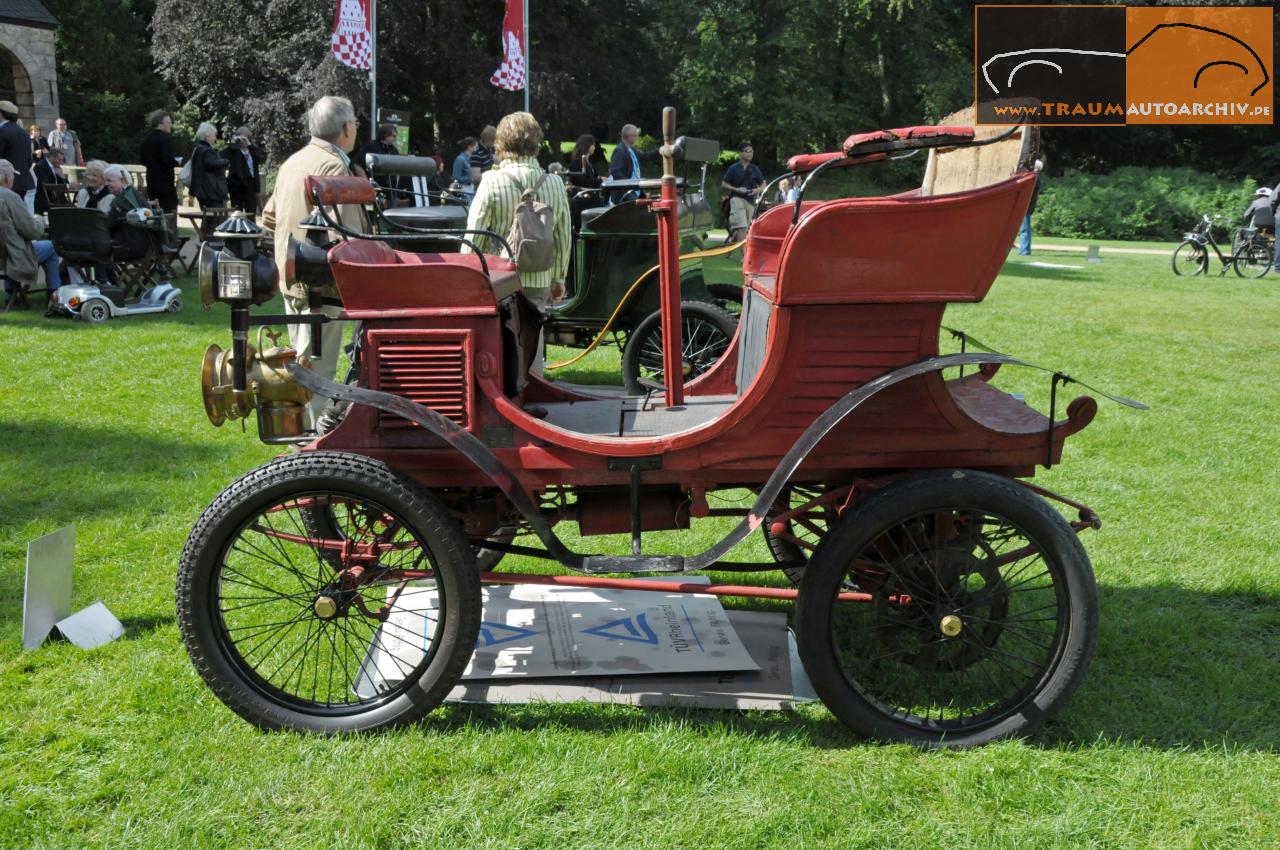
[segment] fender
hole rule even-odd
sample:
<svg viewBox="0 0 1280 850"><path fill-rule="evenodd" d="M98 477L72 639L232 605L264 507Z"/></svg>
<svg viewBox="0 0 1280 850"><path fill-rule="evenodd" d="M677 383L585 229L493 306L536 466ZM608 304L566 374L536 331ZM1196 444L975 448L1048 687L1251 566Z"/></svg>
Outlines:
<svg viewBox="0 0 1280 850"><path fill-rule="evenodd" d="M779 462L760 491L747 516L730 533L706 551L691 557L675 555L639 556L585 555L568 550L511 470L473 434L437 412L401 396L328 380L307 369L290 364L289 373L299 384L319 396L368 406L411 420L455 448L504 493L546 547L549 555L569 569L590 573L627 572L689 572L709 569L763 524L766 515L793 474L825 436L865 401L893 386L914 377L955 367L996 363L1023 366L1032 366L1008 355L987 352L955 354L929 358L885 373L848 392L813 421Z"/></svg>

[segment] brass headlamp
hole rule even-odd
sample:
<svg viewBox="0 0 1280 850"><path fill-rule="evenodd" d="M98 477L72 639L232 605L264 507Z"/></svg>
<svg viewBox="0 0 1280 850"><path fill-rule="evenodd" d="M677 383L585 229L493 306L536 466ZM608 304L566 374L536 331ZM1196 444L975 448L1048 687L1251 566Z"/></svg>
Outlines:
<svg viewBox="0 0 1280 850"><path fill-rule="evenodd" d="M294 362L310 367L309 360L298 358L294 349L277 345L273 334L270 347L263 348L262 336L265 330L259 327L258 346L247 346L244 367L246 388L242 390L235 390L236 357L233 351L224 351L216 344L211 344L204 354L201 371L201 389L205 410L212 424L220 427L225 421L243 418L257 410L260 439L265 443L276 444L308 439L305 427L305 409L313 394L295 382L288 374L287 367Z"/></svg>

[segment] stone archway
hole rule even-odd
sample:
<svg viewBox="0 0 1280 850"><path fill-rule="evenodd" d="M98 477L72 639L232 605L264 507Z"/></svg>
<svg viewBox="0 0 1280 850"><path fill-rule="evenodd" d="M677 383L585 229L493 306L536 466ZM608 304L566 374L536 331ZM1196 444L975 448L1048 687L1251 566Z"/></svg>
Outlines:
<svg viewBox="0 0 1280 850"><path fill-rule="evenodd" d="M33 121L39 124L45 133L52 129L58 114L58 102L53 30L2 23L0 27L0 99L13 101L19 109L19 119L24 125Z"/></svg>

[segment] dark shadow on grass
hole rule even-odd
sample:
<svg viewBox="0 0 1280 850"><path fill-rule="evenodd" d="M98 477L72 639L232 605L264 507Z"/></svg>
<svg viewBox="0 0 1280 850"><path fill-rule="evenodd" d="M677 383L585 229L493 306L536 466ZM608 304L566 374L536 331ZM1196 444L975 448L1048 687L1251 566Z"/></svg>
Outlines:
<svg viewBox="0 0 1280 850"><path fill-rule="evenodd" d="M152 615L148 616L125 617L120 620L125 630L124 638L128 640L135 640L145 637L155 630L173 626L176 622L176 615Z"/></svg>

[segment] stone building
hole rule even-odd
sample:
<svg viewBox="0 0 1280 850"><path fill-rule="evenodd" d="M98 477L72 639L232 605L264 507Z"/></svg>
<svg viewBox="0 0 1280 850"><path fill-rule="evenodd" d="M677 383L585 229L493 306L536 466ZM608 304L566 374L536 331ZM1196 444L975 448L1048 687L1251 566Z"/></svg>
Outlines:
<svg viewBox="0 0 1280 850"><path fill-rule="evenodd" d="M0 0L0 100L10 100L19 107L21 124L38 123L46 135L53 127L59 111L55 53L55 33L59 22L39 0Z"/></svg>

